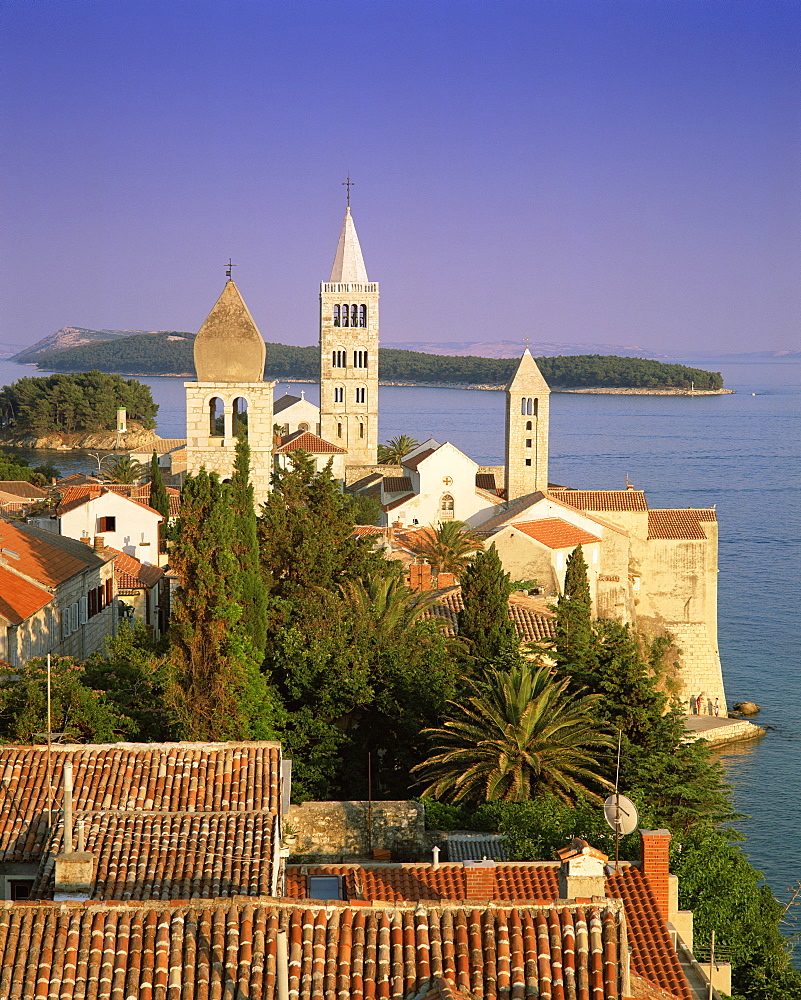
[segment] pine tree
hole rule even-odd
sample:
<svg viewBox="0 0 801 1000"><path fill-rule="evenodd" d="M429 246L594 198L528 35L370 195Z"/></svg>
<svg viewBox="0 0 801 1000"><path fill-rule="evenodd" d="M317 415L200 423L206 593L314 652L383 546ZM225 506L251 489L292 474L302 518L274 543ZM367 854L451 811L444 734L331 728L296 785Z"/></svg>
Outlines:
<svg viewBox="0 0 801 1000"><path fill-rule="evenodd" d="M220 483L217 475L202 468L196 476L187 476L182 495L182 505L170 561L181 583L175 599L171 632L171 668L167 697L184 739L244 739L265 734L265 726L269 731L269 709L265 685L259 669L260 656L244 626L242 609L236 598L239 567L234 553L235 521L229 488Z"/></svg>
<svg viewBox="0 0 801 1000"><path fill-rule="evenodd" d="M594 640L592 626L592 605L586 565L581 544L567 557L564 591L557 604L556 643L557 662L563 672L575 676L580 683L586 683L586 673L591 670L594 658Z"/></svg>
<svg viewBox="0 0 801 1000"><path fill-rule="evenodd" d="M237 568L233 581L232 593L242 610L242 624L258 653L263 656L267 627L267 595L261 571L253 486L250 482L250 451L247 438L242 436L238 439L235 461L230 490L234 519L231 543L234 558Z"/></svg>
<svg viewBox="0 0 801 1000"><path fill-rule="evenodd" d="M478 553L462 574L461 583L464 606L458 617L459 635L470 642L472 655L481 662L494 664L519 656L519 642L513 623L509 620L508 601L512 586L509 574L505 573L494 543L488 550Z"/></svg>

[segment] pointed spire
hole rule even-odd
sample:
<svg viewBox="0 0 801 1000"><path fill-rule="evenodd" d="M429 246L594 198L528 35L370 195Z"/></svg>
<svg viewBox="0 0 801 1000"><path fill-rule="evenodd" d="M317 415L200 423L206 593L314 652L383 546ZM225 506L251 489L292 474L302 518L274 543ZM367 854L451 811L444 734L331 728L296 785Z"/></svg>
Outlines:
<svg viewBox="0 0 801 1000"><path fill-rule="evenodd" d="M266 345L234 281L229 279L217 301L199 331L194 344L194 359L198 382L260 382L263 378L266 350Z"/></svg>
<svg viewBox="0 0 801 1000"><path fill-rule="evenodd" d="M524 352L514 375L506 387L508 392L524 386L530 392L550 392L550 389L528 348Z"/></svg>
<svg viewBox="0 0 801 1000"><path fill-rule="evenodd" d="M368 283L367 273L360 245L350 210L348 205L340 235L330 279L331 283Z"/></svg>

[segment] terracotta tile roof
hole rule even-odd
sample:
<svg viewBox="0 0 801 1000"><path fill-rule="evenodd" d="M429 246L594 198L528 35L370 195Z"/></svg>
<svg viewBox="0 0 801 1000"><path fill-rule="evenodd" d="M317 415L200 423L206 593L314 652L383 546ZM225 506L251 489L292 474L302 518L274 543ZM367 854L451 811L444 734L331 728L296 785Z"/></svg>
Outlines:
<svg viewBox="0 0 801 1000"><path fill-rule="evenodd" d="M280 747L276 742L246 743L196 743L77 745L52 747L52 775L60 775L65 759L74 762L74 807L77 813L99 810L162 812L224 812L278 811L280 788ZM37 860L46 846L46 834L37 823L47 810L47 754L45 746L28 747L0 746L0 860ZM61 809L61 784L55 779L53 789L53 808Z"/></svg>
<svg viewBox="0 0 801 1000"><path fill-rule="evenodd" d="M441 447L441 445L437 445L436 447L429 447L418 453L408 460L404 459L402 463L404 467L416 470L421 463Z"/></svg>
<svg viewBox="0 0 801 1000"><path fill-rule="evenodd" d="M379 535L384 535L384 529L373 525L355 525L352 532L352 536L361 537Z"/></svg>
<svg viewBox="0 0 801 1000"><path fill-rule="evenodd" d="M95 812L74 812L75 825L83 820L86 849L95 855L95 871L89 897L100 900L159 900L271 895L272 867L270 863L276 815L268 811L169 813L118 812L102 810ZM54 857L63 850L63 829L59 828L50 844L32 891L32 898L42 899L53 898Z"/></svg>
<svg viewBox="0 0 801 1000"><path fill-rule="evenodd" d="M24 481L0 481L0 492L28 499L45 499L48 495L48 490Z"/></svg>
<svg viewBox="0 0 801 1000"><path fill-rule="evenodd" d="M102 566L108 559L97 554L91 548L80 542L36 528L28 524L12 524L0 521L0 549L5 550L4 559L10 567L46 587L55 587L88 568Z"/></svg>
<svg viewBox="0 0 801 1000"><path fill-rule="evenodd" d="M506 848L506 837L502 835L486 833L469 833L453 832L447 834L446 843L448 862L458 862L468 860L480 860L488 858L498 861L504 861L508 860Z"/></svg>
<svg viewBox="0 0 801 1000"><path fill-rule="evenodd" d="M517 603L510 599L509 606L509 614L521 642L547 642L555 639L556 618L552 613L533 608ZM460 586L441 592L433 592L438 604L430 609L422 615L423 620L436 620L443 623L443 631L449 635L458 635L457 615L464 607Z"/></svg>
<svg viewBox="0 0 801 1000"><path fill-rule="evenodd" d="M400 492L412 492L412 485L410 477L406 476L384 476L382 483L383 491L387 493Z"/></svg>
<svg viewBox="0 0 801 1000"><path fill-rule="evenodd" d="M149 506L150 499L151 483L138 485L120 484L108 484L69 486L57 489L62 498L56 512L59 516L64 513L77 507L91 499L95 499L101 495L103 491L112 492L136 502L150 510L155 509ZM169 516L174 517L180 513L180 490L170 487L165 487L169 500Z"/></svg>
<svg viewBox="0 0 801 1000"><path fill-rule="evenodd" d="M114 567L114 574L119 589L137 589L142 587L151 588L164 576L164 570L158 566L144 564L129 554L108 546L105 550L117 554Z"/></svg>
<svg viewBox="0 0 801 1000"><path fill-rule="evenodd" d="M691 540L705 540L707 537L702 526L702 522L711 522L716 521L716 511L712 509L653 509L649 511L648 522L648 539Z"/></svg>
<svg viewBox="0 0 801 1000"><path fill-rule="evenodd" d="M538 541L552 549L573 548L579 545L590 544L600 541L600 538L585 531L559 518L548 518L540 520L513 523L515 529Z"/></svg>
<svg viewBox="0 0 801 1000"><path fill-rule="evenodd" d="M621 490L576 490L561 488L549 488L548 495L580 510L607 512L647 511L648 507L644 491L631 489Z"/></svg>
<svg viewBox="0 0 801 1000"><path fill-rule="evenodd" d="M327 441L310 431L298 431L289 435L282 437L280 446L274 449L275 454L287 454L301 449L309 454L345 454L347 450Z"/></svg>
<svg viewBox="0 0 801 1000"><path fill-rule="evenodd" d="M442 997L592 996L594 1000L616 1000L621 994L621 971L626 963L620 906L612 900L596 904L514 908L410 907L372 910L356 906L290 905L265 900L187 903L133 904L87 903L0 903L0 993L12 997L51 996L71 1000L91 995L93 999L239 996L260 1000L276 1000L276 929L287 929L289 996L295 1000L325 998L418 997L439 989Z"/></svg>
<svg viewBox="0 0 801 1000"><path fill-rule="evenodd" d="M353 864L347 865L287 866L287 896L300 900L307 891L307 876L332 874L341 877L345 897L351 902L360 899L396 902L403 900L429 902L464 901L467 894L464 864L445 863L435 868L431 864L378 866ZM607 893L623 902L628 926L628 940L632 950L632 967L636 973L683 1000L692 1000L693 996L686 981L667 928L646 878L636 866L624 867L620 874L607 877ZM492 900L503 904L536 902L546 905L559 900L558 863L513 863L495 864L495 890Z"/></svg>
<svg viewBox="0 0 801 1000"><path fill-rule="evenodd" d="M0 564L0 616L13 625L19 625L46 605L52 600L52 596L49 592L18 576Z"/></svg>

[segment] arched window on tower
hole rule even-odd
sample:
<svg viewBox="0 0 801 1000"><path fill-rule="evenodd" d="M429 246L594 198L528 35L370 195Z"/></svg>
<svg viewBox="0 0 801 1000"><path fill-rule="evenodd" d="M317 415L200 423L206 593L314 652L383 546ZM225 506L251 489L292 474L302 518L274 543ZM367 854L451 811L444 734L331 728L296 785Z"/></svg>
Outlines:
<svg viewBox="0 0 801 1000"><path fill-rule="evenodd" d="M355 402L361 404L366 403L366 387L357 387L355 390Z"/></svg>
<svg viewBox="0 0 801 1000"><path fill-rule="evenodd" d="M527 415L531 415L533 411L532 404L532 398L528 397L526 403L526 411Z"/></svg>
<svg viewBox="0 0 801 1000"><path fill-rule="evenodd" d="M342 307L342 327L349 327L349 307L346 303Z"/></svg>
<svg viewBox="0 0 801 1000"><path fill-rule="evenodd" d="M446 493L441 496L440 509L440 520L452 520L454 517L454 500L452 495Z"/></svg>
<svg viewBox="0 0 801 1000"><path fill-rule="evenodd" d="M233 409L233 435L236 437L248 437L248 407L247 400L242 397L238 397L234 400Z"/></svg>
<svg viewBox="0 0 801 1000"><path fill-rule="evenodd" d="M525 415L526 413L526 398L524 397L525 398L521 398L521 415Z"/></svg>
<svg viewBox="0 0 801 1000"><path fill-rule="evenodd" d="M340 305L336 304L333 309L333 324L336 328L340 326Z"/></svg>
<svg viewBox="0 0 801 1000"><path fill-rule="evenodd" d="M530 420L526 422L525 428L528 432L532 430L532 420L531 422Z"/></svg>
<svg viewBox="0 0 801 1000"><path fill-rule="evenodd" d="M359 425L359 437L363 439L365 435L364 428L364 424L360 422Z"/></svg>
<svg viewBox="0 0 801 1000"><path fill-rule="evenodd" d="M538 399L534 399L533 404L533 414L536 418L538 415Z"/></svg>
<svg viewBox="0 0 801 1000"><path fill-rule="evenodd" d="M341 422L337 422L337 436L338 438L342 438L343 434L343 426Z"/></svg>
<svg viewBox="0 0 801 1000"><path fill-rule="evenodd" d="M344 395L345 391L343 386L334 386L334 403L344 403Z"/></svg>
<svg viewBox="0 0 801 1000"><path fill-rule="evenodd" d="M332 367L337 368L346 368L346 351L343 349L338 349L332 352Z"/></svg>
<svg viewBox="0 0 801 1000"><path fill-rule="evenodd" d="M366 305L362 304L359 308L359 326L363 328L367 327L367 309Z"/></svg>
<svg viewBox="0 0 801 1000"><path fill-rule="evenodd" d="M222 399L218 397L213 397L209 403L209 435L213 437L223 437L225 432L224 404Z"/></svg>

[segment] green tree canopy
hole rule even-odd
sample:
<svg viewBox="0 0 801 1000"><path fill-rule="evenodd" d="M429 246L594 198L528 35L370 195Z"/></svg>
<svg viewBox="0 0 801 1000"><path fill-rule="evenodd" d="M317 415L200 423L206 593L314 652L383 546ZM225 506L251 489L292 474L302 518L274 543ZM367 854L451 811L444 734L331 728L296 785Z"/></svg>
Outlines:
<svg viewBox="0 0 801 1000"><path fill-rule="evenodd" d="M495 664L519 657L519 642L513 623L509 620L508 601L512 586L509 574L505 573L496 548L493 543L487 551L479 552L461 575L461 584L464 607L458 616L459 635L469 643L471 656L484 663Z"/></svg>
<svg viewBox="0 0 801 1000"><path fill-rule="evenodd" d="M555 680L547 667L524 661L506 671L491 670L482 683L472 684L472 694L463 702L449 702L450 717L442 727L427 731L434 744L434 754L413 769L421 781L427 783L426 793L445 800L475 802L498 800L520 801L548 794L572 803L581 798L598 799L597 789L613 787L604 776L600 761L611 749L611 738L598 727L594 712L598 695L570 696L567 682Z"/></svg>
<svg viewBox="0 0 801 1000"><path fill-rule="evenodd" d="M483 538L463 521L446 521L435 528L429 527L418 531L410 543L411 550L428 560L432 566L432 571L435 575L441 572L451 573L460 578L475 552L483 547Z"/></svg>
<svg viewBox="0 0 801 1000"><path fill-rule="evenodd" d="M167 492L156 451L154 451L151 459L149 476L150 480L150 497L149 506L158 511L164 519L162 523L162 533L166 538L170 509L169 496Z"/></svg>

